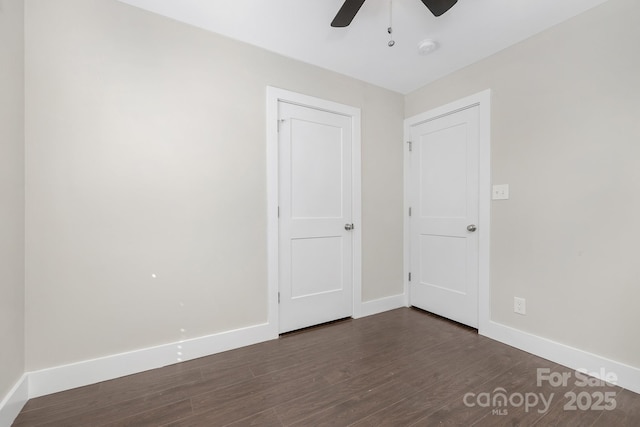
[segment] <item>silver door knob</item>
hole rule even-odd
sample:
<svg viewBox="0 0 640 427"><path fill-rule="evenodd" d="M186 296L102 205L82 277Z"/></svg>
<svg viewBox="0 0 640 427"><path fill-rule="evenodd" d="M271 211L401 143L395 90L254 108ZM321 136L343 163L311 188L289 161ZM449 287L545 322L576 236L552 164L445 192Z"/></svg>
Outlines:
<svg viewBox="0 0 640 427"><path fill-rule="evenodd" d="M354 229L354 225L352 224L345 224L345 230L349 231Z"/></svg>
<svg viewBox="0 0 640 427"><path fill-rule="evenodd" d="M475 224L472 224L467 226L467 230L470 232L474 232L478 229L477 228Z"/></svg>

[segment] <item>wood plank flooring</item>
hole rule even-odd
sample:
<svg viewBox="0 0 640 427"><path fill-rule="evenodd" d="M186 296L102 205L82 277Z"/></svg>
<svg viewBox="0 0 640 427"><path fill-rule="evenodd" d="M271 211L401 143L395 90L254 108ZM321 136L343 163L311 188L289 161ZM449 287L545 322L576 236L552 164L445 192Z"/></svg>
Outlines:
<svg viewBox="0 0 640 427"><path fill-rule="evenodd" d="M403 426L460 425L472 426L640 426L640 396L615 386L603 384L582 387L572 370L480 336L473 330L416 309L404 308L356 320L346 320L285 335L279 339L138 374L30 400L15 421L14 426ZM544 380L537 385L537 368L547 368L551 377L564 373L570 377L563 385ZM617 407L613 410L604 410L605 401L597 402L606 395ZM576 402L571 402L571 393L575 393Z"/></svg>

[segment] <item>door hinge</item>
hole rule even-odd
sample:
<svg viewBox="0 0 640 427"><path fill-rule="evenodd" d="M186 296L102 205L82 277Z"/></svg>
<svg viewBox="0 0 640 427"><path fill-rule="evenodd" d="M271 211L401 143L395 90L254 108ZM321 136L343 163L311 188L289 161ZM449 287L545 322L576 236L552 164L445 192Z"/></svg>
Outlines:
<svg viewBox="0 0 640 427"><path fill-rule="evenodd" d="M407 141L408 146L409 148L409 152L413 151L412 150L412 143L411 141Z"/></svg>
<svg viewBox="0 0 640 427"><path fill-rule="evenodd" d="M280 209L278 205L277 210L277 216L279 219L280 215Z"/></svg>
<svg viewBox="0 0 640 427"><path fill-rule="evenodd" d="M280 303L280 292L278 292L278 303Z"/></svg>
<svg viewBox="0 0 640 427"><path fill-rule="evenodd" d="M411 218L412 215L412 209L410 206L409 209L408 213Z"/></svg>
<svg viewBox="0 0 640 427"><path fill-rule="evenodd" d="M286 120L284 119L278 119L277 122L277 131L280 132L280 127L281 123L282 123Z"/></svg>
<svg viewBox="0 0 640 427"><path fill-rule="evenodd" d="M410 273L409 271L408 277L408 281L411 281L412 277L411 271Z"/></svg>

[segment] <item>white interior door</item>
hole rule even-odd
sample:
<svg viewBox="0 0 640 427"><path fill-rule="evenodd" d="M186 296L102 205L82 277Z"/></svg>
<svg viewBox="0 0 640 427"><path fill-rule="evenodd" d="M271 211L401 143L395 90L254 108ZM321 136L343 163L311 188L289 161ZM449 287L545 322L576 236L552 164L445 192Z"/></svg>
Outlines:
<svg viewBox="0 0 640 427"><path fill-rule="evenodd" d="M478 222L479 170L479 107L475 106L414 125L410 129L412 147L410 165L410 200L412 211L410 222L410 270L412 275L409 287L411 305L473 327L478 327L478 234L476 230Z"/></svg>
<svg viewBox="0 0 640 427"><path fill-rule="evenodd" d="M351 117L279 101L279 299L279 332L286 332L350 316L352 312L353 286L352 177L352 121Z"/></svg>

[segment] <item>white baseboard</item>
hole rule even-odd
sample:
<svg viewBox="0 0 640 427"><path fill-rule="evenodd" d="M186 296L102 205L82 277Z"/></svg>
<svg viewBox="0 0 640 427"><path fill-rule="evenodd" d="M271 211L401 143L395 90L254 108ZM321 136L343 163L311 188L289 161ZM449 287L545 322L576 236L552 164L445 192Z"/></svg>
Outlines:
<svg viewBox="0 0 640 427"><path fill-rule="evenodd" d="M28 375L24 374L0 403L0 427L10 426L16 418L28 400L29 398L29 390Z"/></svg>
<svg viewBox="0 0 640 427"><path fill-rule="evenodd" d="M405 297L404 293L392 296L364 302L361 305L360 311L357 316L355 314L353 318L359 318L368 316L399 308L406 306Z"/></svg>
<svg viewBox="0 0 640 427"><path fill-rule="evenodd" d="M277 334L269 324L263 324L187 340L139 350L104 357L27 373L29 398L37 397L149 370L253 344L277 338Z"/></svg>
<svg viewBox="0 0 640 427"><path fill-rule="evenodd" d="M617 378L616 384L621 387L640 394L640 368L634 367L544 338L495 322L489 321L487 327L478 332L487 337L570 368L575 370L583 369L597 377L602 377L597 374L602 372L615 374Z"/></svg>
<svg viewBox="0 0 640 427"><path fill-rule="evenodd" d="M278 338L277 330L269 324L263 324L192 339L79 362L31 372L24 375L28 378L28 397L33 398L145 371L253 344ZM401 294L362 303L358 317L363 317L406 306L404 294Z"/></svg>

